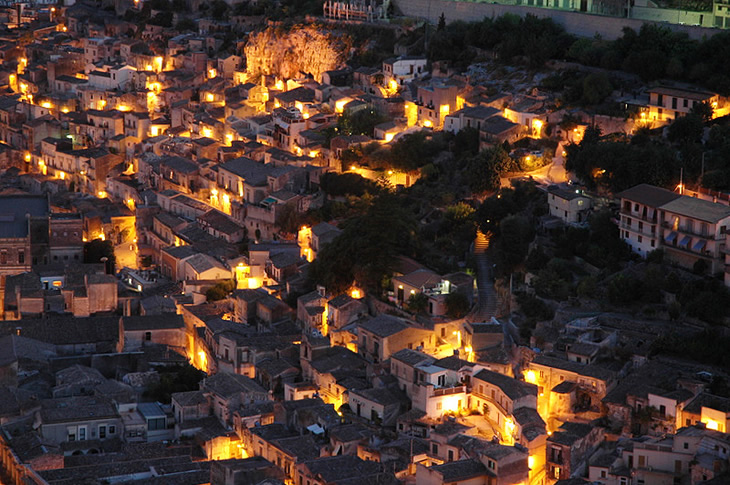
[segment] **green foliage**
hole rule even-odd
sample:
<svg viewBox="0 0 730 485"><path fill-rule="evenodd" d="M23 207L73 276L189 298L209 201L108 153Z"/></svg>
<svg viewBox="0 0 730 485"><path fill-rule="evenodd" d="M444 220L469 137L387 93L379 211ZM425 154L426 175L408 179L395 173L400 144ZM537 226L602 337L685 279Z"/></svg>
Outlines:
<svg viewBox="0 0 730 485"><path fill-rule="evenodd" d="M619 306L627 306L639 301L642 297L644 290L643 282L637 278L627 274L622 273L615 276L610 282L608 286L608 297L611 304Z"/></svg>
<svg viewBox="0 0 730 485"><path fill-rule="evenodd" d="M585 105L596 105L601 103L610 95L613 90L613 87L608 77L605 73L593 73L586 76L583 80L582 100Z"/></svg>
<svg viewBox="0 0 730 485"><path fill-rule="evenodd" d="M454 135L454 139L451 143L451 150L457 158L476 155L479 151L479 132L476 128L470 127L462 129Z"/></svg>
<svg viewBox="0 0 730 485"><path fill-rule="evenodd" d="M730 33L724 32L699 41L691 40L686 33L672 31L669 27L645 24L637 31L625 27L622 37L610 42L597 38L576 40L564 53L566 57L586 65L614 69L621 69L638 75L645 81L668 78L699 83L712 90L724 94L730 93L730 77L726 68L727 62L727 54L726 47L730 41Z"/></svg>
<svg viewBox="0 0 730 485"><path fill-rule="evenodd" d="M206 291L206 297L207 301L218 301L226 298L235 288L236 284L234 280L228 280L218 283Z"/></svg>
<svg viewBox="0 0 730 485"><path fill-rule="evenodd" d="M431 134L425 130L420 132L406 135L401 137L395 142L391 144L391 149L387 158L389 165L393 168L408 171L419 168L433 161L437 154L447 148L442 134Z"/></svg>
<svg viewBox="0 0 730 485"><path fill-rule="evenodd" d="M371 137L374 135L374 127L379 124L387 121L387 118L376 111L372 109L365 109L351 113L348 111L344 113L339 117L337 125L339 135L365 135Z"/></svg>
<svg viewBox="0 0 730 485"><path fill-rule="evenodd" d="M521 310L527 318L539 321L551 320L554 316L554 309L542 300L532 295L522 294L523 295L518 295L517 300Z"/></svg>
<svg viewBox="0 0 730 485"><path fill-rule="evenodd" d="M348 172L339 174L334 172L329 172L322 175L320 179L320 187L327 195L334 196L341 196L348 195L363 196L366 192L371 193L376 193L380 190L376 183L363 177L356 173Z"/></svg>
<svg viewBox="0 0 730 485"><path fill-rule="evenodd" d="M144 396L152 400L164 403L170 403L172 393L193 391L199 389L199 383L206 375L205 373L196 369L188 364L170 367L161 367L158 371L160 374L160 382L144 391Z"/></svg>
<svg viewBox="0 0 730 485"><path fill-rule="evenodd" d="M528 255L526 262L526 270L533 272L537 272L542 269L547 265L550 260L549 256L543 250L542 246L538 246L531 251Z"/></svg>
<svg viewBox="0 0 730 485"><path fill-rule="evenodd" d="M222 0L212 0L210 7L210 13L212 18L216 20L222 20L225 18L229 8L228 4Z"/></svg>
<svg viewBox="0 0 730 485"><path fill-rule="evenodd" d="M539 272L537 276L532 283L538 296L543 298L552 299L560 301L565 300L570 296L571 290L571 286L569 282L562 278L555 268L549 266Z"/></svg>
<svg viewBox="0 0 730 485"><path fill-rule="evenodd" d="M689 114L675 119L668 129L667 137L670 141L684 143L697 142L701 140L704 130L704 126L702 118L699 115Z"/></svg>
<svg viewBox="0 0 730 485"><path fill-rule="evenodd" d="M148 268L152 266L153 264L152 256L150 255L145 255L140 258L140 265L144 268Z"/></svg>
<svg viewBox="0 0 730 485"><path fill-rule="evenodd" d="M588 131L580 145L568 145L567 150L566 169L575 173L591 189L602 185L615 193L641 183L646 183L663 187L673 186L679 178L680 163L673 148L665 144L655 143L639 144L630 144L614 141L598 141L587 139ZM685 170L685 176L697 176L700 168L689 173Z"/></svg>
<svg viewBox="0 0 730 485"><path fill-rule="evenodd" d="M446 312L449 317L455 319L464 317L470 309L469 300L464 294L458 292L448 293L445 299Z"/></svg>
<svg viewBox="0 0 730 485"><path fill-rule="evenodd" d="M548 59L555 57L564 57L565 50L574 42L574 37L565 33L562 27L549 19L542 19L530 14L523 17L509 14L496 18L485 17L481 22L453 22L436 31L431 39L429 57L433 60L449 60L456 66L464 68L473 60L476 54L472 48L495 51L500 61L507 63L522 62L533 68L541 67Z"/></svg>
<svg viewBox="0 0 730 485"><path fill-rule="evenodd" d="M502 147L497 146L483 151L467 160L466 172L470 189L475 193L479 193L496 190L500 187L500 177L507 173L520 170L516 163Z"/></svg>
<svg viewBox="0 0 730 485"><path fill-rule="evenodd" d="M99 239L96 239L84 244L84 264L99 264L103 262L101 258L107 258L106 265L107 272L114 273L116 259L114 253L114 246L110 240L103 241Z"/></svg>
<svg viewBox="0 0 730 485"><path fill-rule="evenodd" d="M681 279L676 271L670 271L667 275L664 281L663 286L663 290L673 294L677 294L681 291L683 284Z"/></svg>
<svg viewBox="0 0 730 485"><path fill-rule="evenodd" d="M666 354L678 356L704 364L730 368L730 352L726 352L730 345L730 338L719 331L713 329L690 335L670 334L659 337L652 345L652 354Z"/></svg>
<svg viewBox="0 0 730 485"><path fill-rule="evenodd" d="M409 254L414 247L416 223L412 212L405 208L400 198L392 194L384 193L377 197L364 215L353 217L341 226L344 231L333 241L324 247L311 266L310 275L316 283L322 284L330 291L336 294L344 291L355 281L369 289L378 291L383 278L391 274L396 263L396 257L401 254Z"/></svg>
<svg viewBox="0 0 730 485"><path fill-rule="evenodd" d="M725 318L728 314L728 308L730 308L730 294L727 289L720 281L709 279L698 279L687 282L683 285L678 297L679 301L687 315L694 317L709 323L717 325L722 324Z"/></svg>
<svg viewBox="0 0 730 485"><path fill-rule="evenodd" d="M415 314L424 313L428 306L428 297L423 293L416 293L410 295L408 299L406 304L409 311Z"/></svg>
<svg viewBox="0 0 730 485"><path fill-rule="evenodd" d="M496 257L497 264L503 274L511 271L518 265L522 263L527 255L530 242L533 240L535 234L533 225L527 217L520 215L512 215L505 218L500 225L499 250Z"/></svg>
<svg viewBox="0 0 730 485"><path fill-rule="evenodd" d="M705 260L701 259L699 259L694 263L693 267L693 271L695 274L702 275L706 273L708 269L708 265Z"/></svg>
<svg viewBox="0 0 730 485"><path fill-rule="evenodd" d="M176 24L175 29L180 32L189 31L197 31L197 26L194 20L187 18L183 18Z"/></svg>
<svg viewBox="0 0 730 485"><path fill-rule="evenodd" d="M442 12L439 18L437 27L437 31L444 31L446 28L446 22L444 12Z"/></svg>
<svg viewBox="0 0 730 485"><path fill-rule="evenodd" d="M160 12L150 19L149 22L151 24L160 26L168 28L172 27L173 17L173 12L169 11Z"/></svg>
<svg viewBox="0 0 730 485"><path fill-rule="evenodd" d="M589 276L582 279L578 284L576 290L577 296L581 298L595 298L597 294L598 288L598 282L596 278L592 276Z"/></svg>

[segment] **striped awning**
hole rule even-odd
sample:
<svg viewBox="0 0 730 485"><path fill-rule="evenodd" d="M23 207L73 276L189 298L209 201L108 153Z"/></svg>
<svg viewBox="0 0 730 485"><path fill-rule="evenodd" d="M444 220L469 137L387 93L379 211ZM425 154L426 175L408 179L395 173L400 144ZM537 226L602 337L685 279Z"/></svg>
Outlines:
<svg viewBox="0 0 730 485"><path fill-rule="evenodd" d="M704 250L706 246L706 240L702 239L701 239L693 245L692 250L698 252L700 252Z"/></svg>
<svg viewBox="0 0 730 485"><path fill-rule="evenodd" d="M665 241L668 243L673 243L676 239L678 235L678 233L673 231L666 236Z"/></svg>

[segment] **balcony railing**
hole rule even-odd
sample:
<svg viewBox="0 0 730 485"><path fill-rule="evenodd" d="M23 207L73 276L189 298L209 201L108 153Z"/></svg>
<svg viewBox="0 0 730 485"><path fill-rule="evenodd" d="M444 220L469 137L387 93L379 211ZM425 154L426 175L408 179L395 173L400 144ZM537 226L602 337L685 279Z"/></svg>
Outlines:
<svg viewBox="0 0 730 485"><path fill-rule="evenodd" d="M619 228L625 230L631 231L637 233L650 237L658 237L656 230L652 232L650 229L650 226L646 226L639 231L638 225L629 225L622 222L619 224Z"/></svg>
<svg viewBox="0 0 730 485"><path fill-rule="evenodd" d="M664 243L662 247L666 250L670 250L698 257L704 258L710 260L719 258L711 253L706 251L699 252L692 250L692 248L688 246L687 248L672 245Z"/></svg>
<svg viewBox="0 0 730 485"><path fill-rule="evenodd" d="M658 222L656 214L652 217L640 215L632 212L629 210L622 209L620 212L621 214L634 219L655 224Z"/></svg>
<svg viewBox="0 0 730 485"><path fill-rule="evenodd" d="M454 386L456 387L442 388L435 388L433 392L433 396L440 396L453 394L464 393L468 392L467 386Z"/></svg>
<svg viewBox="0 0 730 485"><path fill-rule="evenodd" d="M698 237L709 240L725 240L725 234L721 234L716 238L714 232L707 231L707 232L698 231L693 229L690 229L685 226L678 226L675 230L673 222L668 221L662 221L661 225L663 228L672 230L682 234Z"/></svg>

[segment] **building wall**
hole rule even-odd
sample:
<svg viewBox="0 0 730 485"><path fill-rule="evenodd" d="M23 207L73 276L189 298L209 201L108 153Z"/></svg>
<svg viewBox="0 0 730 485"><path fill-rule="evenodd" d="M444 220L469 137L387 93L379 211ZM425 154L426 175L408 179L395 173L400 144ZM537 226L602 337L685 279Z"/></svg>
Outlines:
<svg viewBox="0 0 730 485"><path fill-rule="evenodd" d="M75 435L75 440L80 441L78 428L85 427L86 431L86 440L99 439L99 426L106 426L106 439L114 438L122 436L123 430L123 424L121 418L105 418L107 419L91 420L76 422L61 423L41 424L41 435L43 439L53 443L61 443L69 441L69 429L74 429ZM109 433L109 426L114 426L114 434Z"/></svg>
<svg viewBox="0 0 730 485"><path fill-rule="evenodd" d="M184 327L177 329L161 329L139 330L134 331L130 330L124 332L125 344L125 349L138 349L144 346L147 342L151 344L161 344L169 346L184 348L186 343ZM149 331L149 340L146 338Z"/></svg>
<svg viewBox="0 0 730 485"><path fill-rule="evenodd" d="M661 237L662 231L659 225L659 212L656 208L647 206L626 199L622 199L621 204L621 221L619 225L620 235L625 242L630 245L632 250L643 257L661 246ZM646 210L646 216L643 215Z"/></svg>
<svg viewBox="0 0 730 485"><path fill-rule="evenodd" d="M598 35L607 40L613 40L622 36L624 27L628 27L638 32L644 23L654 23L643 20L603 16L584 13L525 6L464 2L444 0L396 0L397 7L407 16L425 18L435 24L443 12L447 23L455 21L481 21L484 17L492 18L501 16L508 13L523 16L529 13L541 18L550 18L557 23L563 26L568 33L584 37L592 37ZM699 40L704 36L711 36L721 31L720 29L699 27L690 25L681 25L661 22L660 25L676 32L686 32L690 38ZM667 21L676 21L672 18Z"/></svg>

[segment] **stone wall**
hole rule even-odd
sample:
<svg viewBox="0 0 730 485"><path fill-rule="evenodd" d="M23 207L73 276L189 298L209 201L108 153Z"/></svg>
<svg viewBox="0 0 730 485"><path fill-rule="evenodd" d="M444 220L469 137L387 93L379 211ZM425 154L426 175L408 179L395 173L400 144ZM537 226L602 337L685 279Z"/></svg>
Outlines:
<svg viewBox="0 0 730 485"><path fill-rule="evenodd" d="M529 13L541 18L550 18L557 23L563 26L568 33L584 37L591 37L598 35L607 40L612 40L621 36L623 27L629 27L637 31L645 23L651 23L644 20L603 16L584 13L535 7L461 1L437 0L395 0L396 7L406 16L427 19L434 23L438 22L439 17L443 13L447 22L460 21L477 21L487 17L498 17L508 13L524 16ZM690 38L699 39L719 33L720 29L702 27L691 25L682 25L663 22L653 22L668 27L675 31L686 32ZM708 11L702 23L707 24L712 14ZM677 15L675 10L672 15Z"/></svg>

